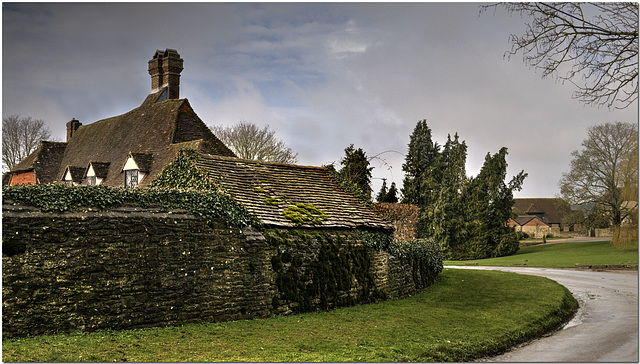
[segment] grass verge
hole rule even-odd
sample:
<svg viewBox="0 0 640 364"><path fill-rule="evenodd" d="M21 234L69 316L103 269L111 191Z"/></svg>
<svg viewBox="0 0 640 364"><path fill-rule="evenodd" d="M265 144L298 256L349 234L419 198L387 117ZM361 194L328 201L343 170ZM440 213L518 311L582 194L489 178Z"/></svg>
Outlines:
<svg viewBox="0 0 640 364"><path fill-rule="evenodd" d="M493 271L474 271L446 269L440 274L440 281L420 294L410 298L348 308L334 311L247 321L205 324L190 324L178 327L56 335L3 340L3 361L21 362L30 361L63 362L86 361L206 362L210 361L229 362L297 362L320 361L324 362L463 361L499 353L557 327L575 312L578 304L566 288L546 278Z"/></svg>
<svg viewBox="0 0 640 364"><path fill-rule="evenodd" d="M465 265L474 264L488 266L507 266L520 265L534 267L565 268L574 268L576 264L599 265L621 265L638 264L638 250L625 250L610 245L609 241L592 241L590 242L572 242L544 245L538 245L520 248L516 254L509 256L476 260L454 261L445 261L444 265Z"/></svg>

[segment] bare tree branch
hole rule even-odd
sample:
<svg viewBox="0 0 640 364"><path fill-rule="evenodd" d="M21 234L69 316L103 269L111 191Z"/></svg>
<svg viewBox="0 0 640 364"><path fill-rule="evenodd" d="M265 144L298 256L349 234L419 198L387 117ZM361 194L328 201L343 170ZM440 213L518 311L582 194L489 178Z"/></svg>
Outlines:
<svg viewBox="0 0 640 364"><path fill-rule="evenodd" d="M268 125L261 129L255 124L245 121L241 121L232 126L217 125L210 128L216 136L240 158L247 159L290 164L296 163L298 154L293 152L283 141L275 137L275 131L269 129Z"/></svg>
<svg viewBox="0 0 640 364"><path fill-rule="evenodd" d="M562 82L568 82L576 86L577 90L573 96L586 104L619 108L626 108L638 99L638 3L628 2L582 3L563 2L565 3L500 3L481 7L481 12L501 6L509 12L532 18L531 22L526 24L527 29L523 35L511 35L512 48L504 54L509 58L521 51L525 65L542 70L542 78L550 76Z"/></svg>
<svg viewBox="0 0 640 364"><path fill-rule="evenodd" d="M21 161L38 148L40 142L51 138L51 132L46 126L44 121L40 119L34 119L30 117L23 117L19 115L11 115L3 118L2 131L2 166L3 170L10 170Z"/></svg>
<svg viewBox="0 0 640 364"><path fill-rule="evenodd" d="M619 226L637 207L637 195L630 196L629 191L638 191L638 125L618 122L594 126L588 129L588 137L582 143L583 150L572 152L571 170L563 175L559 183L562 196L572 204L581 204L594 203L606 206L603 211L607 213L613 226Z"/></svg>

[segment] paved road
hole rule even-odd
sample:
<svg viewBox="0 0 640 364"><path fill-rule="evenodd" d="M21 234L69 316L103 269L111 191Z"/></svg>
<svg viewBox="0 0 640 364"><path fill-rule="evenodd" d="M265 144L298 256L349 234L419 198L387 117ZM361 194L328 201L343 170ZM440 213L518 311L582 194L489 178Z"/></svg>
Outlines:
<svg viewBox="0 0 640 364"><path fill-rule="evenodd" d="M504 354L484 360L494 362L638 362L638 271L599 271L567 269L465 266L447 268L474 269L489 269L542 276L555 280L569 289L580 304L580 309L574 318L562 329L550 336L535 340Z"/></svg>

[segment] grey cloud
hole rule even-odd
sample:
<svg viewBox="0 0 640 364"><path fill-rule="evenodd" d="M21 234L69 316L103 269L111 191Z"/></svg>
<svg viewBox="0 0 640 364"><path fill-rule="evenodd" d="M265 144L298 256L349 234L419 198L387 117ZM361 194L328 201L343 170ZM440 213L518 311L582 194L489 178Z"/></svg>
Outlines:
<svg viewBox="0 0 640 364"><path fill-rule="evenodd" d="M104 3L84 4L4 3L3 8L3 115L18 113L45 119L59 138L64 138L64 124L74 116L85 123L126 112L140 104L150 89L146 63L156 49L176 48L185 61L180 96L188 98L201 118L210 125L246 120L269 125L298 153L301 164L317 165L339 161L350 142L364 149L370 157L387 149L405 153L409 137L417 121L426 117L437 141L444 144L447 134L458 132L469 146L468 174L476 174L487 152L496 153L502 145L509 147L509 173L516 173L522 169L530 173L521 197L548 197L557 193L557 179L568 167L570 152L579 146L589 125L610 121L638 121L637 105L619 112L586 107L571 99L571 86L540 79L540 75L527 68L518 56L506 61L502 56L509 47L508 34L522 32L525 20L499 12L479 15L477 3ZM401 184L403 156L388 152L383 159L373 161L376 192L383 178Z"/></svg>

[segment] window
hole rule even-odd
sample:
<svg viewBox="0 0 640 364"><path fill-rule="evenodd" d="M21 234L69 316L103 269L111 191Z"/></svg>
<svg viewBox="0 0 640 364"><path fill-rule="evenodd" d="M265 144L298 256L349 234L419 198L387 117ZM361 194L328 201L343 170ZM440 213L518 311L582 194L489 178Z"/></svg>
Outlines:
<svg viewBox="0 0 640 364"><path fill-rule="evenodd" d="M138 182L138 170L134 169L132 170L126 170L124 171L125 175L125 180L124 182L125 188L134 188L137 186Z"/></svg>
<svg viewBox="0 0 640 364"><path fill-rule="evenodd" d="M88 176L87 179L87 185L91 186L95 186L96 184L96 176Z"/></svg>

